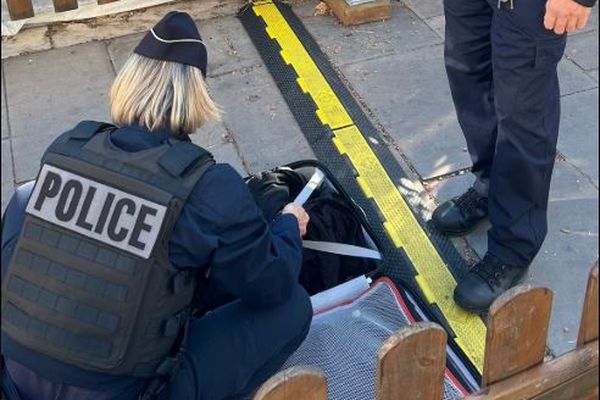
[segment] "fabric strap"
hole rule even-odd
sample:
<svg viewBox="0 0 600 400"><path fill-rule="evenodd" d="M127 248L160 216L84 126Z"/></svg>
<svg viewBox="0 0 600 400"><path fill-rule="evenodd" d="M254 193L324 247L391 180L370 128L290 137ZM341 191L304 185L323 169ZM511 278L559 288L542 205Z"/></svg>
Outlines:
<svg viewBox="0 0 600 400"><path fill-rule="evenodd" d="M303 240L303 248L324 252L340 255L373 259L380 260L382 259L381 253L375 250L363 247L347 244L335 242L319 241Z"/></svg>
<svg viewBox="0 0 600 400"><path fill-rule="evenodd" d="M314 173L309 181L294 200L294 203L302 206L310 197L316 188L320 186L324 179L325 175L321 170L315 169Z"/></svg>
<svg viewBox="0 0 600 400"><path fill-rule="evenodd" d="M380 260L382 259L381 253L373 249L347 244L335 242L303 240L303 248L340 255L373 259ZM315 189L319 187L325 178L325 174L320 169L316 168L315 171L309 181L294 200L294 204L302 205L308 200L315 190Z"/></svg>

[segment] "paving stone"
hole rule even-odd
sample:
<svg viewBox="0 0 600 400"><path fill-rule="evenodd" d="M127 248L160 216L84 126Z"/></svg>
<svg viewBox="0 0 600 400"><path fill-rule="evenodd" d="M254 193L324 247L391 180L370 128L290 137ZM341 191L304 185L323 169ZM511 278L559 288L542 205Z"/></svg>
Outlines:
<svg viewBox="0 0 600 400"><path fill-rule="evenodd" d="M421 18L424 19L443 15L443 0L402 0L402 2L416 14Z"/></svg>
<svg viewBox="0 0 600 400"><path fill-rule="evenodd" d="M227 73L249 67L262 64L260 56L240 22L236 17L225 17L212 19L200 22L199 27L203 39L207 45L209 57L208 76L214 76L221 75Z"/></svg>
<svg viewBox="0 0 600 400"><path fill-rule="evenodd" d="M561 153L565 155L568 161L580 169L598 185L598 89L595 89L587 91L573 94L562 98L561 124L558 144L558 148Z"/></svg>
<svg viewBox="0 0 600 400"><path fill-rule="evenodd" d="M442 59L443 45L428 48L354 64L342 68L343 73L355 90L364 100L415 167L423 180L471 166L469 155L463 150L466 145L456 118Z"/></svg>
<svg viewBox="0 0 600 400"><path fill-rule="evenodd" d="M398 2L392 2L393 9L392 18L381 22L374 22L353 27L343 27L334 16L312 16L312 11L308 12L307 8L314 9L314 4L308 4L294 8L308 30L323 50L335 64L339 66L392 53L402 53L412 49L441 43L441 39L422 21L415 14Z"/></svg>
<svg viewBox="0 0 600 400"><path fill-rule="evenodd" d="M250 173L262 171L282 164L301 159L314 158L314 155L271 77L265 68L262 67L213 78L210 82L214 97L223 108L225 112L223 118L225 124L238 146Z"/></svg>
<svg viewBox="0 0 600 400"><path fill-rule="evenodd" d="M35 139L24 137L14 137L10 140L12 141L15 171L15 180L19 184L35 178L37 176L40 166L40 161L44 151L52 142L58 134L54 133L51 134L47 133L43 135L36 135Z"/></svg>
<svg viewBox="0 0 600 400"><path fill-rule="evenodd" d="M424 20L427 25L438 34L439 37L443 39L445 38L445 19L444 15L441 15Z"/></svg>
<svg viewBox="0 0 600 400"><path fill-rule="evenodd" d="M1 90L1 138L3 139L9 137L8 115L6 105L6 97L4 81L4 71L2 68L2 73L0 78Z"/></svg>
<svg viewBox="0 0 600 400"><path fill-rule="evenodd" d="M596 81L588 74L570 60L565 57L561 61L558 66L558 72L562 96L594 88L598 86Z"/></svg>
<svg viewBox="0 0 600 400"><path fill-rule="evenodd" d="M244 165L242 160L239 155L235 147L234 143L223 143L216 145L207 149L213 154L217 163L225 163L231 165L242 177L246 177L248 174L248 172Z"/></svg>
<svg viewBox="0 0 600 400"><path fill-rule="evenodd" d="M190 135L191 140L196 144L207 149L213 146L229 142L232 140L229 135L225 126L221 121L211 121L196 131L194 134Z"/></svg>
<svg viewBox="0 0 600 400"><path fill-rule="evenodd" d="M17 183L35 176L43 150L52 139L84 119L101 120L108 120L107 94L114 75L104 43L89 43L87 44L8 59L4 63L8 109L11 116L11 126Z"/></svg>
<svg viewBox="0 0 600 400"><path fill-rule="evenodd" d="M574 61L577 65L586 70L598 69L598 48L599 44L598 39L598 31L594 32L589 32L576 34L569 37L567 41L567 45L565 51L565 56Z"/></svg>
<svg viewBox="0 0 600 400"><path fill-rule="evenodd" d="M262 63L259 55L238 19L233 16L200 21L198 25L199 30L208 49L209 59L208 72L209 76L225 74L234 70L254 66ZM111 40L108 47L115 69L120 69L141 39L146 34L135 34Z"/></svg>
<svg viewBox="0 0 600 400"><path fill-rule="evenodd" d="M1 174L2 178L1 201L2 214L3 214L6 206L7 205L14 190L13 170L12 163L12 158L10 148L10 139L1 139Z"/></svg>
<svg viewBox="0 0 600 400"><path fill-rule="evenodd" d="M594 69L596 70L588 71L588 75L597 82L598 82L598 69Z"/></svg>
<svg viewBox="0 0 600 400"><path fill-rule="evenodd" d="M111 61L116 71L119 71L132 53L134 49L146 33L139 33L137 34L129 35L107 41L107 47Z"/></svg>
<svg viewBox="0 0 600 400"><path fill-rule="evenodd" d="M247 175L247 172L231 138L226 128L222 122L211 122L201 128L194 134L190 136L192 142L202 147L211 152L218 163L227 163L231 165L243 176Z"/></svg>
<svg viewBox="0 0 600 400"><path fill-rule="evenodd" d="M437 204L439 204L447 200L462 194L473 184L475 178L470 172L466 171L461 174L448 178L431 180L424 183L430 195L433 196Z"/></svg>

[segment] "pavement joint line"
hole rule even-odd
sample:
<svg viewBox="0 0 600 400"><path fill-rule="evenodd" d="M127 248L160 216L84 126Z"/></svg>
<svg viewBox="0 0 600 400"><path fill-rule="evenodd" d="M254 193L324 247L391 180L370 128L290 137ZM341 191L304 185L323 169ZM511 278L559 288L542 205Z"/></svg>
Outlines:
<svg viewBox="0 0 600 400"><path fill-rule="evenodd" d="M235 151L238 156L246 174L246 175L250 175L250 170L246 161L238 144L236 139L231 130L223 120L222 124L225 129L227 136L232 140L228 142L225 143L231 143L233 146Z"/></svg>
<svg viewBox="0 0 600 400"><path fill-rule="evenodd" d="M236 73L249 73L264 67L265 66L261 63L258 63L247 66L244 66L240 68L234 69L230 71L218 72L220 73L212 74L208 74L207 78L218 78Z"/></svg>
<svg viewBox="0 0 600 400"><path fill-rule="evenodd" d="M423 20L423 21L428 28L437 36L442 40L444 40L444 37L431 26L429 21L435 18L437 18L440 16L435 16Z"/></svg>
<svg viewBox="0 0 600 400"><path fill-rule="evenodd" d="M587 69L579 64L577 61L568 55L566 53L564 56L564 59L568 60L571 62L581 70L584 72L591 71L594 69Z"/></svg>
<svg viewBox="0 0 600 400"><path fill-rule="evenodd" d="M116 75L118 75L118 72L114 63L114 61L112 57L111 56L109 49L110 41L104 41L104 46L108 59L110 65L113 72L116 78Z"/></svg>
<svg viewBox="0 0 600 400"><path fill-rule="evenodd" d="M426 178L421 181L424 183L429 183L437 181L447 180L447 179L462 175L471 171L471 167L467 167L460 169L449 172L444 174L438 175L432 177Z"/></svg>
<svg viewBox="0 0 600 400"><path fill-rule="evenodd" d="M569 161L567 157L561 152L557 150L557 155L558 161L562 162L566 164L574 169L588 181L596 190L600 190L599 186L595 183L594 179L582 170L581 168Z"/></svg>
<svg viewBox="0 0 600 400"><path fill-rule="evenodd" d="M568 38L573 37L583 36L587 34L597 34L595 29L591 29L593 30L588 30L578 31L571 33L568 34ZM588 23L589 25L592 18L590 17L588 20Z"/></svg>
<svg viewBox="0 0 600 400"><path fill-rule="evenodd" d="M10 161L12 168L12 177L13 191L16 184L16 167L14 159L13 148L13 143L12 138L4 138L6 139L1 139L7 141L9 145L9 153Z"/></svg>
<svg viewBox="0 0 600 400"><path fill-rule="evenodd" d="M579 94L598 90L598 86L594 87L579 90L571 93L565 94L561 96L561 99L575 95Z"/></svg>
<svg viewBox="0 0 600 400"><path fill-rule="evenodd" d="M4 98L6 111L6 122L8 130L8 138L12 138L12 134L11 130L9 114L8 99L6 81L4 69L2 69L1 71L2 87L5 89L2 91L2 95Z"/></svg>
<svg viewBox="0 0 600 400"><path fill-rule="evenodd" d="M2 68L2 74L1 78L4 89L5 102L6 122L8 129L9 136L3 140L7 140L9 145L9 154L12 171L12 177L13 191L16 184L16 167L14 159L13 144L12 131L10 121L9 105L8 100L8 96L6 92L7 88L6 83L6 79L5 74Z"/></svg>

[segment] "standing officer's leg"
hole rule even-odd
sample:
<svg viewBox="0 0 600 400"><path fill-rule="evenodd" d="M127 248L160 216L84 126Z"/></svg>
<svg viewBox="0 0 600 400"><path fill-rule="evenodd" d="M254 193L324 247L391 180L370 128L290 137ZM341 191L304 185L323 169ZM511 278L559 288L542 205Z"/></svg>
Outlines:
<svg viewBox="0 0 600 400"><path fill-rule="evenodd" d="M473 229L487 214L487 199L490 170L493 161L497 130L497 123L494 106L494 95L492 65L491 29L493 10L485 0L444 0L446 26L445 55L445 64L451 91L458 119L464 135L473 164L472 171L476 178L473 188L461 196L443 203L433 214L433 221L437 229L447 234L458 235L464 234Z"/></svg>
<svg viewBox="0 0 600 400"><path fill-rule="evenodd" d="M490 217L492 224L488 240L489 252L510 265L528 266L539 250L547 233L547 206L550 181L555 159L560 117L560 98L557 65L563 54L567 37L543 31L532 40L532 32L522 32L519 26L512 26L510 14L499 12L494 31L494 64L497 92L497 111L499 122L499 134L496 152L497 156L492 169L490 197ZM542 27L542 19L539 14L526 23ZM543 10L543 1L534 1L527 4L521 2L520 7L538 3L538 7Z"/></svg>
<svg viewBox="0 0 600 400"><path fill-rule="evenodd" d="M498 133L496 151L490 177L489 206L490 221L492 225L488 235L488 253L480 263L475 266L459 284L455 291L455 301L465 308L480 311L488 307L497 296L520 280L541 246L547 231L546 217L550 180L554 163L559 124L560 104L557 65L563 55L566 38L547 31L543 27L544 0L515 0L515 10L510 10L507 4L495 13L492 30L494 81L496 109L498 120Z"/></svg>
<svg viewBox="0 0 600 400"><path fill-rule="evenodd" d="M247 396L281 367L285 361L303 341L308 331L312 317L312 309L309 296L301 286L297 285L292 289L290 297L286 302L270 309L253 309L237 301L222 307L191 323L186 344L183 349L183 359L181 367L173 380L170 390L170 400L215 400L239 398Z"/></svg>

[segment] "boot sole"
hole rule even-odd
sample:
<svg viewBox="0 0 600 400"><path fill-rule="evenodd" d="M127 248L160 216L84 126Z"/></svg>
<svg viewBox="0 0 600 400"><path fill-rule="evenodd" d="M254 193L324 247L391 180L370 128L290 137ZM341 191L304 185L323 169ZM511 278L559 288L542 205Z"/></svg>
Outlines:
<svg viewBox="0 0 600 400"><path fill-rule="evenodd" d="M487 313L493 302L487 307L477 308L479 307L473 307L468 305L463 302L462 298L453 294L453 298L456 304L460 307L466 311L478 314ZM499 295L494 301L504 293L514 287L524 282L527 276L527 272L520 278L515 280L508 289Z"/></svg>
<svg viewBox="0 0 600 400"><path fill-rule="evenodd" d="M453 298L455 302L459 307L468 312L479 314L486 312L489 310L489 305L488 307L480 308L474 307L467 305L462 301L460 297L454 295Z"/></svg>
<svg viewBox="0 0 600 400"><path fill-rule="evenodd" d="M488 217L484 217L470 228L462 230L458 230L454 231L445 229L439 226L435 219L431 220L433 225L437 231L447 236L456 237L464 236L469 234L473 232L488 219Z"/></svg>

